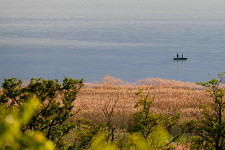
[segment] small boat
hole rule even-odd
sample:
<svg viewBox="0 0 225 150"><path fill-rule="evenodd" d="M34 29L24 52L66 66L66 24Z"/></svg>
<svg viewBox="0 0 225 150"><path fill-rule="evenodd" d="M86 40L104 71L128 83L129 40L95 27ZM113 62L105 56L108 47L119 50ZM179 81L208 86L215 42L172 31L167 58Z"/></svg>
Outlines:
<svg viewBox="0 0 225 150"><path fill-rule="evenodd" d="M172 58L175 60L187 60L189 58Z"/></svg>
<svg viewBox="0 0 225 150"><path fill-rule="evenodd" d="M183 52L180 58L178 53L177 52L177 57L172 59L177 60L187 60L189 58L184 58L183 56Z"/></svg>

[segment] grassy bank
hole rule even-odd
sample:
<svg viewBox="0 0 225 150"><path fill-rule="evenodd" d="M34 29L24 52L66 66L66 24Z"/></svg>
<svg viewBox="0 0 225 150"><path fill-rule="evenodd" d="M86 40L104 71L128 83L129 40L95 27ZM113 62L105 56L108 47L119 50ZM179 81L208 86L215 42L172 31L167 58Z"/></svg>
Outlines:
<svg viewBox="0 0 225 150"><path fill-rule="evenodd" d="M202 104L207 104L210 99L209 95L202 87L197 85L194 83L177 81L173 80L166 80L155 78L151 78L140 80L135 83L126 83L120 80L121 79L116 79L110 76L106 76L108 77L103 78L101 82L97 83L87 83L81 90L78 95L77 99L75 103L76 108L80 107L81 110L76 117L80 117L85 119L89 119L95 122L102 122L105 118L103 112L104 107L108 106L109 108L113 106L116 100L118 101L115 107L114 119L117 125L121 127L125 126L129 124L129 120L131 116L137 110L133 107L137 102L139 97L134 94L138 89L142 87L144 88L144 95L148 95L148 98L155 97L152 107L152 111L156 113L162 113L166 115L170 115L179 112L182 114L182 121L193 119L200 115L200 110L199 106Z"/></svg>

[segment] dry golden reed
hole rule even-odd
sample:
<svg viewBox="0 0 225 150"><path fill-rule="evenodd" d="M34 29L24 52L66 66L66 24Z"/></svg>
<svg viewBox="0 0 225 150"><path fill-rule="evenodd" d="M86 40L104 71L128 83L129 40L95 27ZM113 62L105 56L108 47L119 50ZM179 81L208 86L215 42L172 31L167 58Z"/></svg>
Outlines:
<svg viewBox="0 0 225 150"><path fill-rule="evenodd" d="M155 97L154 101L152 105L152 111L156 113L162 113L166 115L173 114L179 112L182 114L182 121L193 119L200 114L201 110L199 107L201 104L205 104L209 102L211 98L209 96L205 91L204 88L194 83L177 81L173 80L168 80L156 78L149 78L142 80L140 80L135 83L128 83L110 76L105 76L101 82L91 83L87 83L84 87L79 93L77 99L74 104L76 108L80 107L82 108L77 117L79 117L92 120L94 122L102 122L106 120L104 120L103 109L106 103L109 103L109 107L112 107L117 99L120 99L116 105L114 113L114 120L120 127L127 126L128 122L132 115L137 110L134 107L139 98L139 97L135 95L139 88L144 87L144 95L148 95L150 100L153 96Z"/></svg>

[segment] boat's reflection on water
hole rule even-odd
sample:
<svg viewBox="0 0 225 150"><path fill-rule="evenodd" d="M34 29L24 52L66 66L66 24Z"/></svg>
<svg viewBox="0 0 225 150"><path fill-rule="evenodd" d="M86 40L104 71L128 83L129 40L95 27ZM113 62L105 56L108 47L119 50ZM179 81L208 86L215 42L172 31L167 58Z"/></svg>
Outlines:
<svg viewBox="0 0 225 150"><path fill-rule="evenodd" d="M185 62L187 62L187 58L186 60L174 60L174 63L175 61L177 65L177 69L183 69L184 67Z"/></svg>

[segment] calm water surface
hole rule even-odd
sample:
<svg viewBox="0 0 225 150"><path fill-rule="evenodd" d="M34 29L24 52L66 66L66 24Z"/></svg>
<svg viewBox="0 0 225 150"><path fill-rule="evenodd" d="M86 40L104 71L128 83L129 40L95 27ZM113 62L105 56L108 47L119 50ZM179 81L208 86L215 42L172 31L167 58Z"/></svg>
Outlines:
<svg viewBox="0 0 225 150"><path fill-rule="evenodd" d="M131 82L150 77L194 82L199 81L207 81L225 70L225 1L221 0L121 0L67 0L63 1L57 0L23 0L19 1L7 0L0 0L0 82L5 77L15 77L20 78L26 81L33 77L42 77L50 79L57 78L61 79L65 76L76 78L84 78L86 82L100 81L104 76L109 75L127 81ZM172 59L178 52L181 56L182 51L189 60L176 62Z"/></svg>

